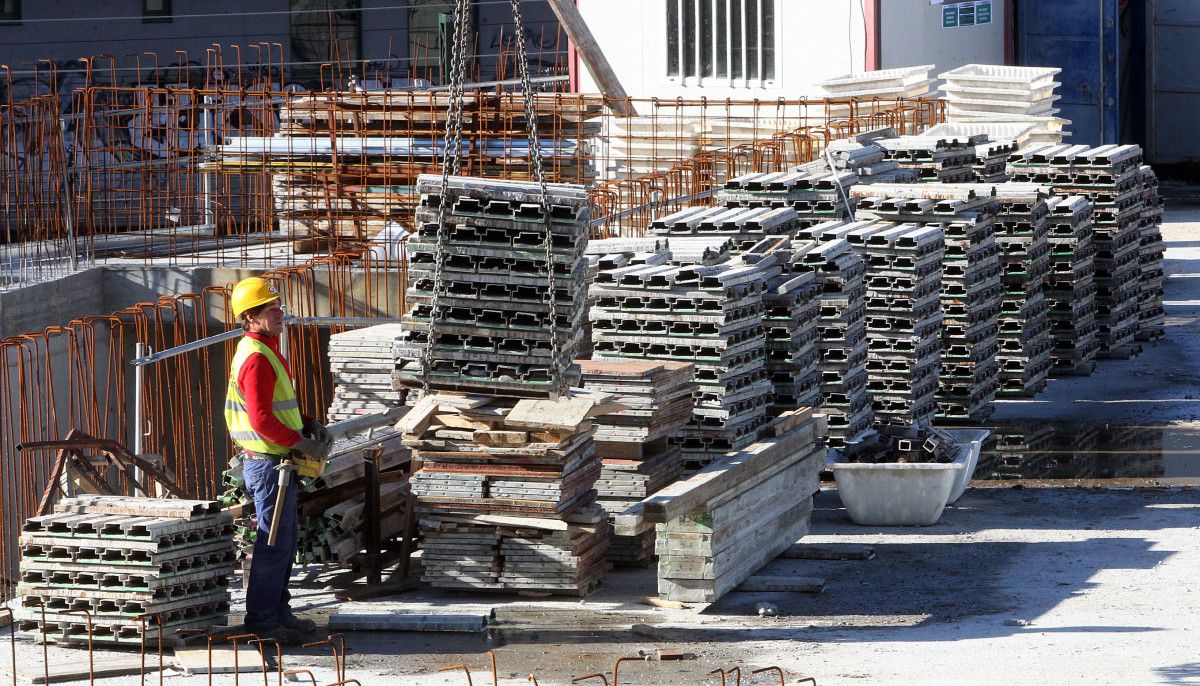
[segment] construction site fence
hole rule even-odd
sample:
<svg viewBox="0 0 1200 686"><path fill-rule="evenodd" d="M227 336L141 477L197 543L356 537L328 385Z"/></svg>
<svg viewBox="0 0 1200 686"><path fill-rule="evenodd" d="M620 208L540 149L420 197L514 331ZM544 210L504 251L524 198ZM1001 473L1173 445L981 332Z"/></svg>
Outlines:
<svg viewBox="0 0 1200 686"><path fill-rule="evenodd" d="M99 262L154 266L214 264L263 271L278 285L289 313L296 316L399 317L406 312L404 230L410 229L417 174L441 171L437 144L443 132L449 97L436 93L304 93L188 88L94 86L0 105L0 264L10 287L39 280L31 265L70 263L72 270ZM135 432L193 498L216 498L231 448L220 412L232 343L195 350L147 367L142 382L143 422L131 427L136 343L161 351L232 328L227 283L197 293L174 294L0 341L0 502L0 592L11 598L19 577L18 535L47 485L54 454L16 450L22 442L60 439L73 429L132 445ZM780 171L818 158L830 141L882 127L913 134L942 119L939 101L766 101L630 100L637 117L616 117L605 97L582 94L539 94L534 103L551 181L586 184L592 196L595 236L640 235L654 217L688 204L708 204L727 178L754 171ZM524 113L519 94L475 93L464 106L464 174L505 179L531 179ZM326 353L327 338L344 327L289 326L288 350L304 412L322 418L333 394ZM252 154L237 141L272 140L270 153ZM395 139L405 139L406 149L378 145ZM326 255L304 253L315 239ZM114 488L128 492L130 486L114 475ZM398 240L380 242L376 232Z"/></svg>

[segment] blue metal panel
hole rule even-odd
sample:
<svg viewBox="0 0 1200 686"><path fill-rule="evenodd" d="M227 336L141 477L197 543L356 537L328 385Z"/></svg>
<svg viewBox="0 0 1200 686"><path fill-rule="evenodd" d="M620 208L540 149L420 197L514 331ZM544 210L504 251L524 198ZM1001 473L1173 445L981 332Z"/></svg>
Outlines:
<svg viewBox="0 0 1200 686"><path fill-rule="evenodd" d="M1117 0L1019 0L1016 25L1019 65L1061 67L1060 116L1071 120L1072 143L1097 145L1117 142L1119 134L1119 108Z"/></svg>

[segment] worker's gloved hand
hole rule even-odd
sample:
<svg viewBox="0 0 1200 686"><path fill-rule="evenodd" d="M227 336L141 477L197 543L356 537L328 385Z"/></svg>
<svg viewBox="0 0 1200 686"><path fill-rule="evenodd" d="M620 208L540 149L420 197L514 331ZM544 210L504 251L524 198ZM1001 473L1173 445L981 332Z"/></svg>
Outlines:
<svg viewBox="0 0 1200 686"><path fill-rule="evenodd" d="M310 418L305 421L304 430L304 435L326 445L331 447L334 441L333 437L330 433L325 425L318 421Z"/></svg>
<svg viewBox="0 0 1200 686"><path fill-rule="evenodd" d="M312 459L319 461L326 459L330 451L330 447L324 443L307 437L302 437L300 441L293 446L293 449Z"/></svg>

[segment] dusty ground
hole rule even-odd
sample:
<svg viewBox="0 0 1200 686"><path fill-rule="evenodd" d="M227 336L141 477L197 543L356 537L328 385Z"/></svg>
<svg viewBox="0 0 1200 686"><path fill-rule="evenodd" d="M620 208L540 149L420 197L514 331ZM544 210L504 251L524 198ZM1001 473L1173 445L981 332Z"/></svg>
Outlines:
<svg viewBox="0 0 1200 686"><path fill-rule="evenodd" d="M610 574L602 591L583 601L501 598L416 592L391 600L408 603L495 605L496 623L488 635L350 633L347 675L365 684L468 684L464 673L436 673L438 667L469 664L476 683L487 684L485 651L495 649L501 684L527 683L532 672L541 684L569 684L571 678L611 669L614 659L669 646L693 653L695 658L677 662L634 662L621 665L621 684L719 684L711 669L782 667L789 683L810 675L820 684L1200 684L1200 658L1196 654L1200 593L1195 570L1200 568L1200 490L1191 487L1070 489L973 487L933 528L859 528L848 521L834 491L819 493L809 542L871 545L875 559L843 561L776 561L767 572L822 577L828 582L823 595L733 593L703 612L653 609L636 601L655 590L652 569ZM1149 424L1175 431L1162 445L1178 474L1199 474L1200 403L1200 209L1182 208L1167 212L1167 337L1131 360L1105 362L1092 378L1055 380L1037 400L1002 402L996 420ZM311 667L322 684L335 681L328 651L303 651L285 658L286 667ZM313 576L298 595L318 618L337 607L321 577ZM42 648L19 640L18 663L36 668L42 663ZM169 671L164 684L207 684L207 676L185 677ZM51 648L51 662L86 659L83 652ZM755 606L764 600L777 605L781 616L761 619ZM112 684L140 683L133 677L103 681ZM234 684L232 675L220 675L212 683ZM7 651L0 649L0 668L8 665ZM760 674L752 684L777 683Z"/></svg>

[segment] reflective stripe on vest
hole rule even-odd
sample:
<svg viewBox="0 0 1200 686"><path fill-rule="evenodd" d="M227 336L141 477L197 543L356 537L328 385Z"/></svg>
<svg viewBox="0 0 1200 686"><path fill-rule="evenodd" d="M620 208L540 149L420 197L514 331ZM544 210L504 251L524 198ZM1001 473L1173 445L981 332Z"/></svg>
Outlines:
<svg viewBox="0 0 1200 686"><path fill-rule="evenodd" d="M297 431L302 429L303 423L291 378L279 357L265 343L244 335L239 341L231 367L224 412L226 422L231 438L242 448L255 454L286 455L290 449L267 439L256 432L251 424L245 398L237 384L237 380L243 364L254 354L263 354L271 364L276 378L273 391L272 412L279 421L287 427Z"/></svg>

